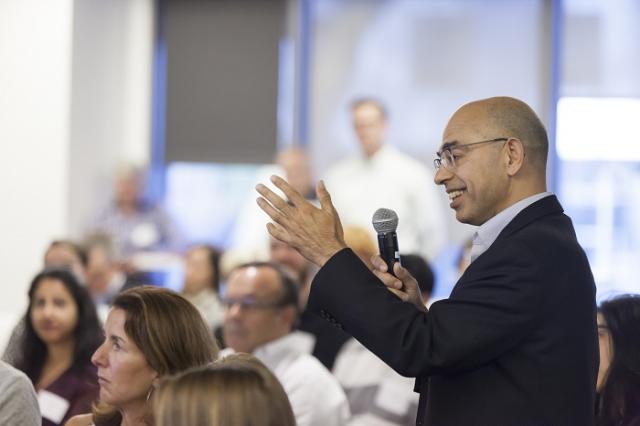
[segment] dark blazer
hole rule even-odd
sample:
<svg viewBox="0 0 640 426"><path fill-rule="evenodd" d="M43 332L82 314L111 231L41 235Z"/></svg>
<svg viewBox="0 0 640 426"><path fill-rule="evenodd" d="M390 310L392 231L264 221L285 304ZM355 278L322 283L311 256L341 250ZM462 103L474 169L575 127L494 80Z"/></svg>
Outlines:
<svg viewBox="0 0 640 426"><path fill-rule="evenodd" d="M438 426L455 425L519 426L536 425L593 425L596 380L599 360L596 319L595 285L586 256L577 241L571 220L565 215L556 197L550 196L537 201L523 210L506 226L492 245L472 263L457 283L448 299L435 302L425 314L397 298L362 264L351 250L345 249L334 255L317 274L311 288L308 307L351 334L402 375L416 378L416 389L421 395L417 424Z"/></svg>

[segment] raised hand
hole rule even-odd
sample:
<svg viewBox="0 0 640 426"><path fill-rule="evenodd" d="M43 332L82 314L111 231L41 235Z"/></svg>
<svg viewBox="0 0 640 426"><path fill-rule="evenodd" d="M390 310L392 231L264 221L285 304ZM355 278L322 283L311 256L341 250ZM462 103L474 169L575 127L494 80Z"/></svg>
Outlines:
<svg viewBox="0 0 640 426"><path fill-rule="evenodd" d="M306 258L320 267L337 252L346 247L339 217L331 201L330 195L326 189L322 181L317 184L316 192L321 208L316 207L296 191L283 179L277 176L272 176L270 181L286 195L286 201L264 185L258 184L256 189L261 196L256 200L262 210L269 215L273 222L267 224L267 230L273 237L294 247Z"/></svg>

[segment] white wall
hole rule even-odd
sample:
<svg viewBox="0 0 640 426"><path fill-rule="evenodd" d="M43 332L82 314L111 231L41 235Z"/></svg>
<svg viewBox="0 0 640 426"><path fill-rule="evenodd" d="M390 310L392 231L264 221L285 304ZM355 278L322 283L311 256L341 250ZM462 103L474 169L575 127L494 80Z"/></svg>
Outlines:
<svg viewBox="0 0 640 426"><path fill-rule="evenodd" d="M0 339L4 338L14 319L26 306L26 291L30 279L40 265L43 250L50 239L65 234L68 211L69 111L70 95L72 0L5 0L0 3L0 149L0 198L2 202L0 214L0 260L2 275L0 286Z"/></svg>
<svg viewBox="0 0 640 426"><path fill-rule="evenodd" d="M77 0L74 5L70 139L70 172L69 181L70 203L73 207L68 216L69 233L75 237L80 237L96 210L108 202L111 188L111 176L116 163L123 161L131 161L142 164L149 162L150 144L151 89L153 28L153 0Z"/></svg>
<svg viewBox="0 0 640 426"><path fill-rule="evenodd" d="M1 0L0 5L0 199L0 268L2 275L0 286L0 351L14 323L26 307L26 293L30 280L40 267L44 250L51 239L76 235L80 230L80 225L99 202L108 197L107 177L117 161L126 159L143 162L148 160L153 16L153 0Z"/></svg>

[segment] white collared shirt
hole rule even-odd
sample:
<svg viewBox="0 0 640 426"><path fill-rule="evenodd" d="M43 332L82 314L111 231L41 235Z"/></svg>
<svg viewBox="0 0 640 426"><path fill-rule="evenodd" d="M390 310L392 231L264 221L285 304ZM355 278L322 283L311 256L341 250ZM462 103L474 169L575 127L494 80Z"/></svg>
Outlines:
<svg viewBox="0 0 640 426"><path fill-rule="evenodd" d="M314 344L314 337L305 332L295 331L285 336L270 342L256 349L253 355L261 361L271 370L281 383L289 399L298 426L339 426L346 425L350 417L349 405L345 394L338 382L324 366L314 357L310 353ZM233 349L227 348L219 355L223 357L233 353Z"/></svg>
<svg viewBox="0 0 640 426"><path fill-rule="evenodd" d="M540 199L553 195L551 192L542 192L521 200L500 212L479 227L473 237L473 244L470 253L470 261L472 262L487 250L497 238L501 231L523 210Z"/></svg>
<svg viewBox="0 0 640 426"><path fill-rule="evenodd" d="M325 178L325 183L343 226L356 225L369 230L375 242L376 234L371 224L373 215L378 208L392 209L397 213L399 220L397 231L400 253L417 253L431 260L435 257L446 240L446 228L444 212L445 198L438 190L433 181L433 174L420 162L388 145L384 145L371 157L366 157L361 154L343 160L329 170Z"/></svg>

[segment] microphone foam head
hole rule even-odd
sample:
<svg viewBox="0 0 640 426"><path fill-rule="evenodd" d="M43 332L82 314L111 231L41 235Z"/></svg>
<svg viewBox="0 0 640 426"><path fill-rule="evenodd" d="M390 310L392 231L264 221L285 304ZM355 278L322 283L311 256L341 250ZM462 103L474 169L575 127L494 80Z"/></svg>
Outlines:
<svg viewBox="0 0 640 426"><path fill-rule="evenodd" d="M389 209L383 208L379 208L374 214L372 219L372 223L374 228L378 234L382 234L396 231L398 224L398 217L395 211Z"/></svg>

